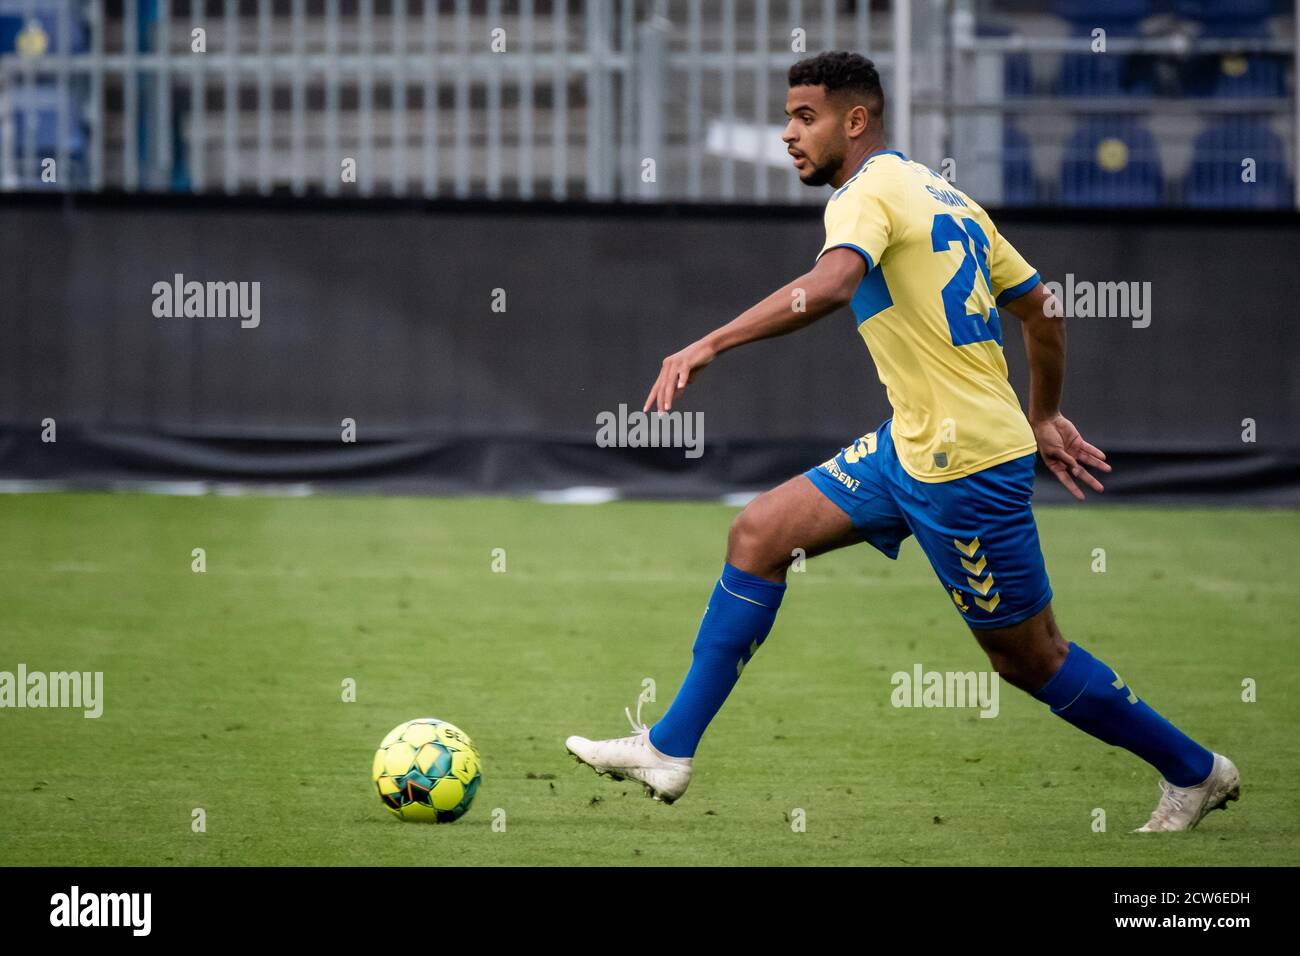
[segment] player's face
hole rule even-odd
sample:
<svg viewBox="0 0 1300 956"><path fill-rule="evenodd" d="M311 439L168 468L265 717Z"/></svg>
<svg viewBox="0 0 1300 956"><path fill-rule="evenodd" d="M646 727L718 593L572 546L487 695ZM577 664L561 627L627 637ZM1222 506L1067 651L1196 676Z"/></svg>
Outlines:
<svg viewBox="0 0 1300 956"><path fill-rule="evenodd" d="M835 108L829 100L824 86L801 85L789 89L785 113L789 119L782 136L802 182L811 186L820 186L830 183L843 166L850 142L845 134L842 111Z"/></svg>

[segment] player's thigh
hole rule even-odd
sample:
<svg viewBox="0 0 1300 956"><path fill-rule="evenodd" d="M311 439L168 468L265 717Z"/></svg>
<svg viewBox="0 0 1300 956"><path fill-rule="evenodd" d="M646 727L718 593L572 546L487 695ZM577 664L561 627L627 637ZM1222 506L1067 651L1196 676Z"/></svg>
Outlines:
<svg viewBox="0 0 1300 956"><path fill-rule="evenodd" d="M789 563L798 552L810 557L862 541L848 516L814 486L805 475L798 475L753 499L733 521L728 542L729 562L758 573ZM744 567L755 564L758 569Z"/></svg>
<svg viewBox="0 0 1300 956"><path fill-rule="evenodd" d="M863 435L832 458L805 472L802 477L824 498L849 521L854 541L865 541L892 559L897 557L901 543L912 533L893 495L887 472L893 459L888 421L875 431Z"/></svg>
<svg viewBox="0 0 1300 956"><path fill-rule="evenodd" d="M1050 602L1042 610L1020 622L1000 628L971 628L973 635L987 655L994 670L1014 686L1031 693L1036 692L1058 671L1068 652L1068 645L1058 629Z"/></svg>

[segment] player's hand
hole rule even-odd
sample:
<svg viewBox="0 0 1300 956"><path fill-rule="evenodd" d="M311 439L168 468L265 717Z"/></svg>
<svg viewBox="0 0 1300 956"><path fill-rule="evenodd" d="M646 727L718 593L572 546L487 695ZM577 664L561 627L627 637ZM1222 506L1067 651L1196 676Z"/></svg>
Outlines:
<svg viewBox="0 0 1300 956"><path fill-rule="evenodd" d="M716 351L704 341L700 340L663 360L661 370L645 401L642 411L647 413L656 403L660 411L670 411L674 397L690 383L716 356Z"/></svg>
<svg viewBox="0 0 1300 956"><path fill-rule="evenodd" d="M1087 469L1092 468L1108 474L1112 469L1102 451L1084 440L1075 426L1060 413L1031 424L1041 456L1049 469L1076 499L1082 500L1086 497L1074 479L1078 479L1096 492L1103 492L1103 484Z"/></svg>

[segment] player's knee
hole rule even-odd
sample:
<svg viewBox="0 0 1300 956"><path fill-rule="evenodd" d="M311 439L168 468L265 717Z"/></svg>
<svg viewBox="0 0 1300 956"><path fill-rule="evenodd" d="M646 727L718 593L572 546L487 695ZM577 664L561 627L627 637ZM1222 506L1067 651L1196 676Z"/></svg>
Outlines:
<svg viewBox="0 0 1300 956"><path fill-rule="evenodd" d="M1032 664L1034 669L1033 680L1039 681L1038 686L1044 683L1060 669L1069 651L1068 645L1056 625L1054 618L1049 611L1036 630L1033 646Z"/></svg>
<svg viewBox="0 0 1300 956"><path fill-rule="evenodd" d="M976 632L994 670L1014 686L1029 693L1035 693L1059 670L1068 652L1068 647L1050 614L1044 614L1006 629Z"/></svg>
<svg viewBox="0 0 1300 956"><path fill-rule="evenodd" d="M764 543L764 527L755 507L755 503L751 502L733 519L728 536L728 553L733 556L751 558L762 551Z"/></svg>
<svg viewBox="0 0 1300 956"><path fill-rule="evenodd" d="M781 548L773 531L773 523L765 496L760 496L748 504L733 521L728 536L728 561L734 565L759 574L772 571L785 566L782 562Z"/></svg>
<svg viewBox="0 0 1300 956"><path fill-rule="evenodd" d="M1031 694L1043 686L1050 677L1045 670L1023 655L1017 654L1009 654L996 655L990 652L989 657L994 670L1006 681L1016 688Z"/></svg>
<svg viewBox="0 0 1300 956"><path fill-rule="evenodd" d="M1022 653L997 653L989 652L989 658L993 669L1005 680L1013 686L1028 693L1032 693L1045 684L1050 675L1044 676L1046 671Z"/></svg>

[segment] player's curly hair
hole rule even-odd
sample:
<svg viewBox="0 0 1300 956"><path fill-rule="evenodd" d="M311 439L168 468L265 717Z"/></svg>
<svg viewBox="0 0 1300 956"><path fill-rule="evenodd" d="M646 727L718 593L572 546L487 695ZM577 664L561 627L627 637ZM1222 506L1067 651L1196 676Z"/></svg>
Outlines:
<svg viewBox="0 0 1300 956"><path fill-rule="evenodd" d="M845 51L827 51L797 62L789 68L789 84L791 88L802 85L820 85L825 87L829 95L849 94L853 101L867 106L871 123L879 123L883 119L884 95L879 74L873 61L856 53Z"/></svg>

